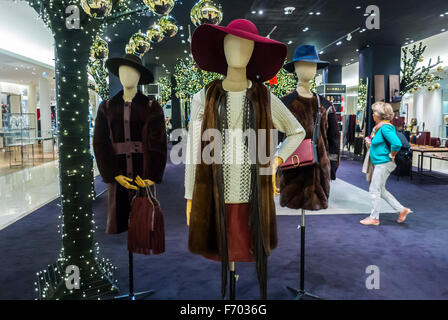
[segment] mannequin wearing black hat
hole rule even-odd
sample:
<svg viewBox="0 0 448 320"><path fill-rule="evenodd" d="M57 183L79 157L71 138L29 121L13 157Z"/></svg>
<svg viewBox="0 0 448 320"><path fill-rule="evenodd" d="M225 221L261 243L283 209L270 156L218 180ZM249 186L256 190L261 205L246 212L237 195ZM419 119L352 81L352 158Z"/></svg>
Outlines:
<svg viewBox="0 0 448 320"><path fill-rule="evenodd" d="M110 100L103 101L99 107L95 124L93 142L94 151L99 170L104 182L109 184L109 193L108 214L106 232L110 234L120 233L127 230L130 207L133 194L130 190L138 190L134 182L140 187L144 187L146 182L150 185L161 182L167 159L167 146L163 111L157 101L152 101L138 90L138 85L151 83L154 79L152 73L144 67L139 58L133 55L126 55L122 58L112 58L107 61L106 65L110 72L118 77L124 89Z"/></svg>
<svg viewBox="0 0 448 320"><path fill-rule="evenodd" d="M323 97L312 92L310 88L310 82L315 77L317 70L326 67L329 63L319 59L316 49L312 46L305 45L297 47L292 61L284 66L287 71L297 73L298 81L297 90L281 99L306 130L306 139L313 138L314 127L317 116L318 104L317 99L320 99L321 109L321 134L318 143L318 165L306 170L291 170L279 172L280 188L280 205L291 209L320 210L327 208L330 189L330 180L335 179L339 158L339 133L335 110L331 103Z"/></svg>

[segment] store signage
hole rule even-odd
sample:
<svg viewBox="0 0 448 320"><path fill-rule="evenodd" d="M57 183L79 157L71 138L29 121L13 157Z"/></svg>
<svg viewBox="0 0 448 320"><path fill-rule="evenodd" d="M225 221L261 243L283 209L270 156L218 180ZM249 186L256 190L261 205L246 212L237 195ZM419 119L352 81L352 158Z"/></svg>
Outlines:
<svg viewBox="0 0 448 320"><path fill-rule="evenodd" d="M340 84L324 84L326 85L322 85L317 88L318 93L321 94L325 92L327 94L345 94L346 92L346 85Z"/></svg>

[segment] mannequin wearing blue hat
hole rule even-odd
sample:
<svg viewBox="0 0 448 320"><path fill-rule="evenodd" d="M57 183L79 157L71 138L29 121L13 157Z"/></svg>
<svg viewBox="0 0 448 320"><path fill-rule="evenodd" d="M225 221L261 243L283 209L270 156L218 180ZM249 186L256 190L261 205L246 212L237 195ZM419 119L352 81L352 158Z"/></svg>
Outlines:
<svg viewBox="0 0 448 320"><path fill-rule="evenodd" d="M328 208L328 201L330 189L330 180L336 179L336 172L338 165L340 148L339 143L339 132L335 110L331 103L323 97L312 92L310 82L315 77L317 70L324 68L330 63L320 60L314 46L304 45L296 48L292 62L288 63L284 67L287 71L296 73L299 81L296 90L281 99L284 103L306 130L306 139L312 139L319 106L317 98L320 100L321 110L321 130L320 138L317 144L318 154L318 165L307 169L298 169L283 171L279 170L280 192L280 205L291 209L320 210Z"/></svg>

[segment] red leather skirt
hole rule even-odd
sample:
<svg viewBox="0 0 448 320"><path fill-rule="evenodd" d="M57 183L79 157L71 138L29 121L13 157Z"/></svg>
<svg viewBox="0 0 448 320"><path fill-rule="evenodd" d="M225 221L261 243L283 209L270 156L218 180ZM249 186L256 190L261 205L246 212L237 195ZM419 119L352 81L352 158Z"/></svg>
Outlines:
<svg viewBox="0 0 448 320"><path fill-rule="evenodd" d="M249 223L250 207L248 203L241 204L226 204L226 215L227 237L229 261L232 262L254 262L255 260L251 250L251 233L249 227ZM221 257L218 255L210 255L206 257L212 260L221 261Z"/></svg>

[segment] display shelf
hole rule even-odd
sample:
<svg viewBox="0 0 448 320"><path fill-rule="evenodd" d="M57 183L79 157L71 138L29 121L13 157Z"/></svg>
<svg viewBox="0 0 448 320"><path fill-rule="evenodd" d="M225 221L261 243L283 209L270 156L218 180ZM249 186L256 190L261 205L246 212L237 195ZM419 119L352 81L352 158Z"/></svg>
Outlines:
<svg viewBox="0 0 448 320"><path fill-rule="evenodd" d="M323 84L317 87L317 93L324 96L327 100L331 102L335 109L339 126L339 130L342 131L343 129L343 123L342 121L345 114L345 108L344 108L346 100L346 85L342 84L336 84Z"/></svg>

